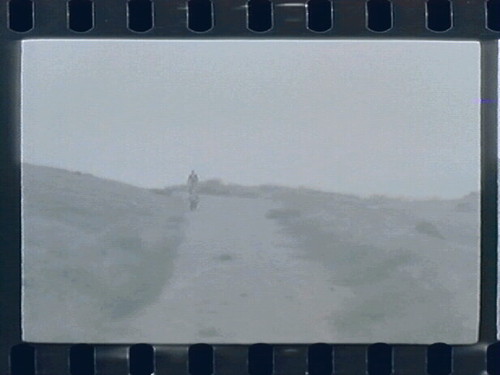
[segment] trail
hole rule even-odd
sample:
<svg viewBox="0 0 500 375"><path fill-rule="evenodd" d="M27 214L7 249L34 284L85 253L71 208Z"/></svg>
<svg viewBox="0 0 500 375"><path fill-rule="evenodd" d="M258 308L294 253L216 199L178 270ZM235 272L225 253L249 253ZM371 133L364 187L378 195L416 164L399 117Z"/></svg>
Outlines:
<svg viewBox="0 0 500 375"><path fill-rule="evenodd" d="M417 201L388 198L364 199L340 194L276 187L256 188L215 184L212 188L225 196L201 195L199 211L190 212L186 193L174 188L155 192L83 173L48 167L23 164L23 256L22 317L23 339L28 342L169 343L342 342L346 343L375 342L426 344L440 341L456 344L476 343L479 308L479 194L470 194L460 199Z"/></svg>
<svg viewBox="0 0 500 375"><path fill-rule="evenodd" d="M130 342L130 334L142 342L158 343L163 342L187 343L202 342L219 343L292 342L309 342L332 341L335 335L328 321L335 309L341 307L342 300L349 297L349 289L331 286L328 271L319 264L299 257L300 251L284 238L275 222L266 218L266 212L275 206L271 200L247 198L219 197L202 195L198 211L186 213L187 221L185 239L178 252L173 275L156 301L128 319L127 325L131 331L124 333Z"/></svg>

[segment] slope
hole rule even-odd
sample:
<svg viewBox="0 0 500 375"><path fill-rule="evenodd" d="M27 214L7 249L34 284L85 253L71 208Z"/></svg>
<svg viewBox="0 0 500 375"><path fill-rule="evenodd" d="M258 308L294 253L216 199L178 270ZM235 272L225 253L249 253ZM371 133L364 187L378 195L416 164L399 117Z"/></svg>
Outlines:
<svg viewBox="0 0 500 375"><path fill-rule="evenodd" d="M184 201L174 197L162 197L147 190L77 172L71 172L60 169L23 164L23 325L24 339L30 341L94 341L100 337L101 330L113 337L106 324L111 321L118 320L153 301L171 276L173 261L182 236Z"/></svg>

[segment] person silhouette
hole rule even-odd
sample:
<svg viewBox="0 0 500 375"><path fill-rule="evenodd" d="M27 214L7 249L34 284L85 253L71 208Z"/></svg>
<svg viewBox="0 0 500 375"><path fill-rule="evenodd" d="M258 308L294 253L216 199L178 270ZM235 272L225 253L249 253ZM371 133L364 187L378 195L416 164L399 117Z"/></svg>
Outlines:
<svg viewBox="0 0 500 375"><path fill-rule="evenodd" d="M198 183L199 179L197 174L196 174L194 170L192 170L190 175L188 177L187 183L188 187L188 191L190 195L195 193Z"/></svg>

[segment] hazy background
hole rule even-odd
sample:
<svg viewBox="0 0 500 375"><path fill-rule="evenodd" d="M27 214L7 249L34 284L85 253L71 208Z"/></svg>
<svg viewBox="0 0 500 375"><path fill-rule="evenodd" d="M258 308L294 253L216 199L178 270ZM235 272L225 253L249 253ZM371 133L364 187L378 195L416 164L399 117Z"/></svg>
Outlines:
<svg viewBox="0 0 500 375"><path fill-rule="evenodd" d="M470 343L477 342L479 307L479 52L477 43L409 42L247 42L237 41L143 42L62 42L32 41L24 43L23 106L23 340L30 342L270 343L299 342ZM199 172L199 206L191 212L184 182L192 168ZM398 199L394 195L417 197L439 196L446 199ZM302 184L315 189L299 189Z"/></svg>
<svg viewBox="0 0 500 375"><path fill-rule="evenodd" d="M363 195L378 194L405 196L454 198L479 189L479 44L474 42L276 41L241 42L235 41L42 41L23 41L23 161L32 163L80 171L144 187L161 187L185 182L190 169L196 169L201 179L214 178L243 185L272 184L299 186Z"/></svg>

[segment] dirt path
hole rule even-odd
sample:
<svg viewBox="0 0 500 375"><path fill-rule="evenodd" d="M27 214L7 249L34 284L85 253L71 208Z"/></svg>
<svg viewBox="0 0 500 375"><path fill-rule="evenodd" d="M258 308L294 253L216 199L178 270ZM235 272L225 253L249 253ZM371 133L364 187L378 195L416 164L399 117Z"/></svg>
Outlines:
<svg viewBox="0 0 500 375"><path fill-rule="evenodd" d="M154 343L163 342L187 343L200 342L225 342L238 343L271 342L308 342L331 341L336 336L326 320L349 294L348 290L331 286L327 270L317 263L299 257L299 251L281 235L277 223L265 217L268 210L274 206L272 201L261 199L202 196L199 211L187 213L187 224L184 243L180 247L172 278L157 301L129 319L127 325L131 330L126 334L137 341Z"/></svg>

